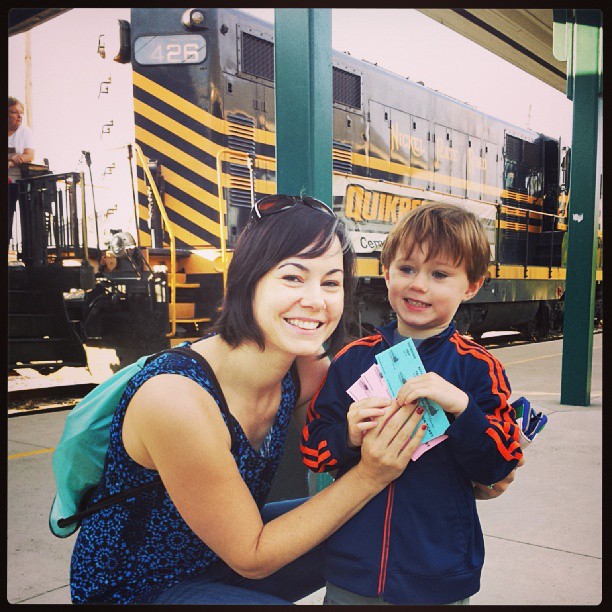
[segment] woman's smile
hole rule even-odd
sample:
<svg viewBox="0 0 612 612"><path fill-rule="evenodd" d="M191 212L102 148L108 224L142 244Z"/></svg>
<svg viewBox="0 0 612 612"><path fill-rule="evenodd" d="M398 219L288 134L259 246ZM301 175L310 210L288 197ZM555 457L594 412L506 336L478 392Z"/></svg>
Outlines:
<svg viewBox="0 0 612 612"><path fill-rule="evenodd" d="M323 325L323 322L315 320L310 319L294 318L284 318L290 325L298 328L302 330L315 330L319 328Z"/></svg>

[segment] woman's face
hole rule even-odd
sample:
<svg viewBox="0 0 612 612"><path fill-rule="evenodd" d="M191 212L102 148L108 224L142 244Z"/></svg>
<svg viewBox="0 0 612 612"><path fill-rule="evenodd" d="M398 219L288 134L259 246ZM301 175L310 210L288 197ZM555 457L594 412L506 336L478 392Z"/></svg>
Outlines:
<svg viewBox="0 0 612 612"><path fill-rule="evenodd" d="M16 104L8 108L8 125L9 131L14 132L19 128L22 123L24 111L24 107L20 104Z"/></svg>
<svg viewBox="0 0 612 612"><path fill-rule="evenodd" d="M334 331L342 315L344 306L343 271L343 253L339 239L336 235L328 250L317 258L302 258L299 253L282 261L262 277L256 286L253 303L254 317L263 334L266 350L274 348L295 355L312 355L320 353L322 344Z"/></svg>

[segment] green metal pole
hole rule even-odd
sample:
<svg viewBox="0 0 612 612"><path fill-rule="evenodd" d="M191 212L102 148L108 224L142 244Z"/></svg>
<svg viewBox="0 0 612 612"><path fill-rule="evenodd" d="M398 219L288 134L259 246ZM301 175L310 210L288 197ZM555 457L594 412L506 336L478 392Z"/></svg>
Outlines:
<svg viewBox="0 0 612 612"><path fill-rule="evenodd" d="M332 207L332 165L333 123L331 25L331 9L275 9L275 112L276 134L276 172L277 192L292 195L308 195L319 199ZM308 494L312 494L328 485L331 479L327 474L315 475L307 471L303 480L308 482ZM303 466L292 468L293 479ZM303 423L297 425L297 431L301 431Z"/></svg>
<svg viewBox="0 0 612 612"><path fill-rule="evenodd" d="M275 9L275 102L276 124L276 170L277 192L293 195L310 195L332 206L332 140L333 136L332 97L331 9Z"/></svg>
<svg viewBox="0 0 612 612"><path fill-rule="evenodd" d="M571 47L573 118L572 151L568 221L568 239L562 367L561 378L561 404L588 406L590 402L594 316L595 272L597 243L596 174L599 105L598 101L600 64L599 60L602 17L600 10L577 10L573 12L573 33Z"/></svg>

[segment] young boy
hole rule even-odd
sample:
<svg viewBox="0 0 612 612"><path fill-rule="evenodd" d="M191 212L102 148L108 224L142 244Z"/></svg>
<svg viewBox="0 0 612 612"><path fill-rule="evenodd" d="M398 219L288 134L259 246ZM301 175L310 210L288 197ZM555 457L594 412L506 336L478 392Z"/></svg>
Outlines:
<svg viewBox="0 0 612 612"><path fill-rule="evenodd" d="M484 228L472 213L453 205L430 203L415 208L390 231L381 254L389 301L398 319L379 330L378 334L355 341L339 351L317 395L312 400L302 438L303 462L315 472L337 470L338 479L359 460L361 438L397 405L387 398L369 398L353 403L346 390L375 362L376 355L408 337L412 338L427 373L408 380L399 391L395 401L401 406L425 397L440 404L451 424L445 432L448 438L409 463L404 473L326 541L325 570L327 589L325 604L437 604L466 603L468 598L479 590L484 554L484 544L471 481L489 485L507 477L522 457L513 409L508 403L511 388L500 362L481 346L459 335L452 320L461 302L471 299L483 285L490 259L490 249Z"/></svg>

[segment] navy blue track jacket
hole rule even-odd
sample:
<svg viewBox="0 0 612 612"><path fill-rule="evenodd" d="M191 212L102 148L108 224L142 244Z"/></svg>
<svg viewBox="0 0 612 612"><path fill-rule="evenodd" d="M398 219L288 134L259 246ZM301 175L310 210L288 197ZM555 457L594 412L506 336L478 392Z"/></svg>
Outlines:
<svg viewBox="0 0 612 612"><path fill-rule="evenodd" d="M471 481L489 485L502 480L513 470L522 456L514 410L509 404L510 386L500 362L481 346L459 334L452 323L445 331L422 342L417 349L427 372L435 372L468 394L469 406L459 417L447 414L451 423L445 433L450 437L409 463L405 471L326 541L325 577L331 584L367 597L381 596L390 604L446 604L471 596L479 590L481 569L484 561L484 543ZM353 401L345 391L375 362L375 356L391 346L397 321L379 330L379 334L357 340L343 348L336 356L322 385L310 404L301 446L303 461L314 472L337 470L337 479L360 460L360 449L348 448L347 412Z"/></svg>

